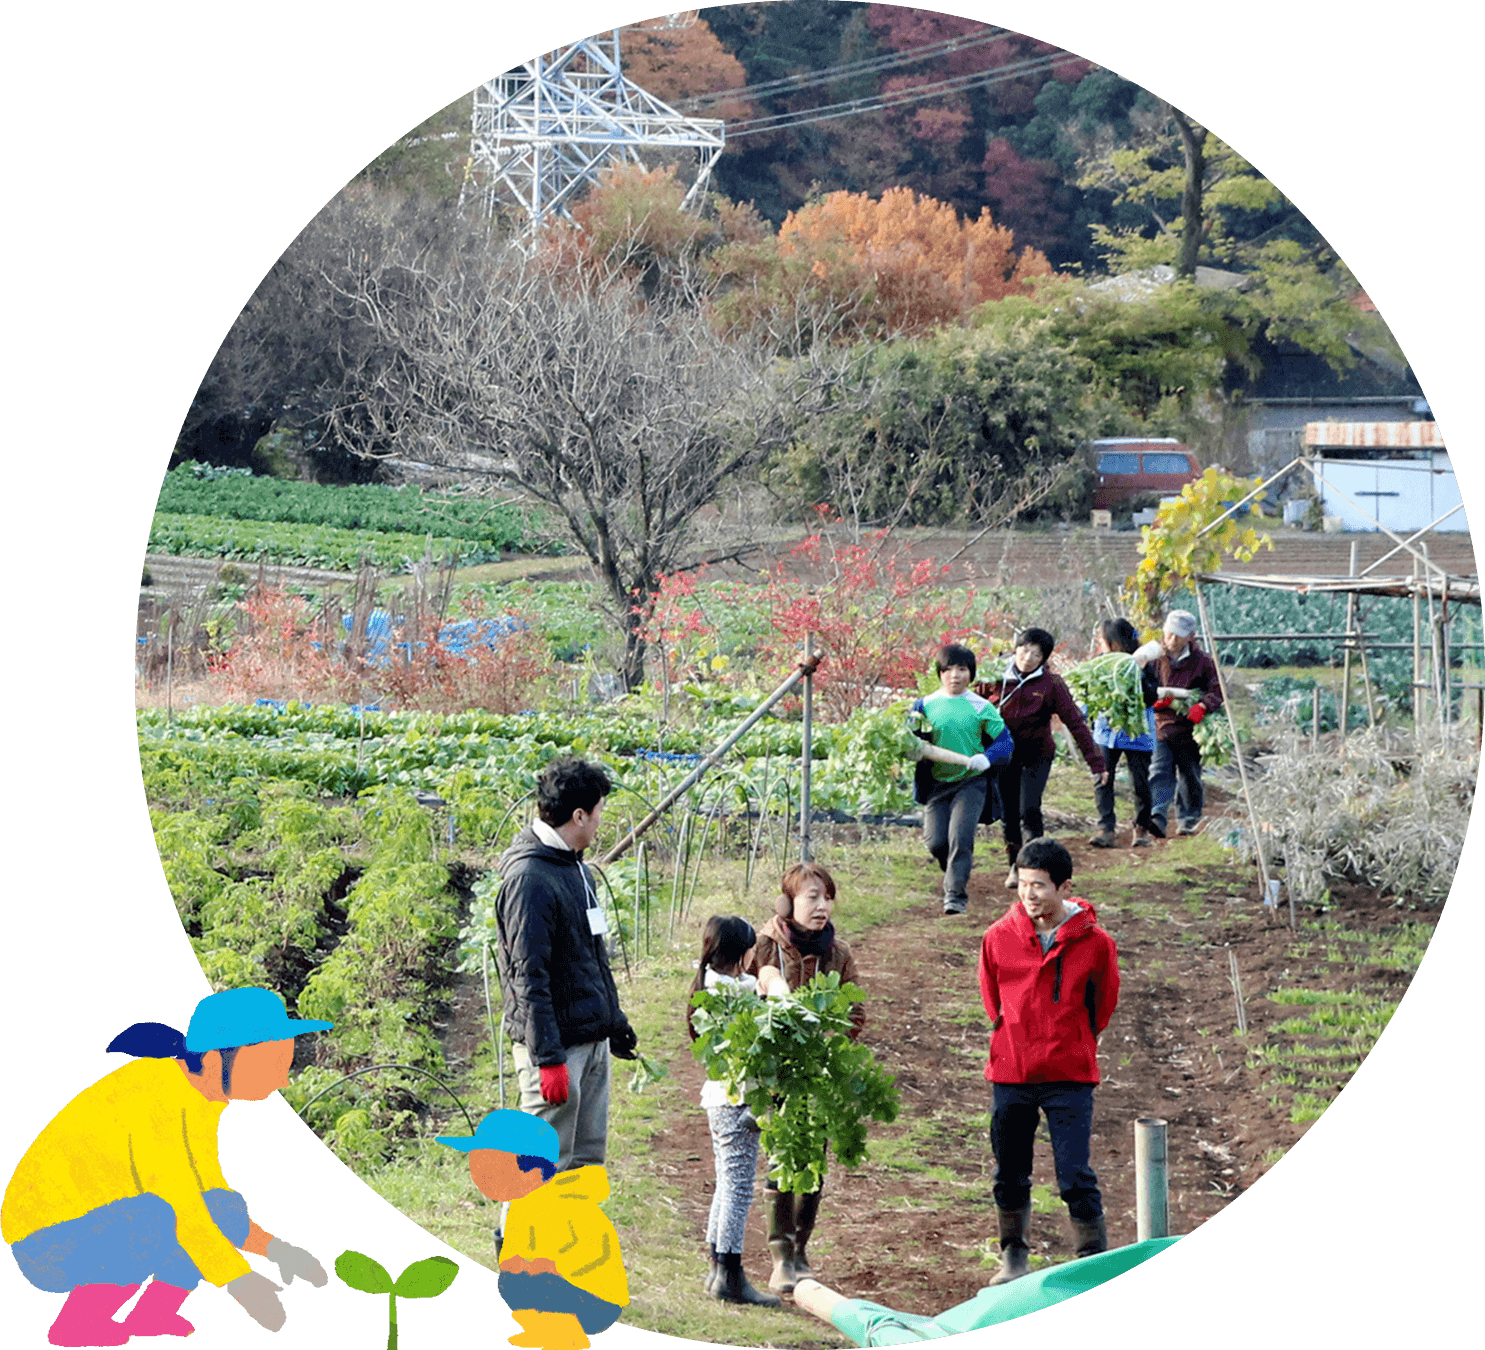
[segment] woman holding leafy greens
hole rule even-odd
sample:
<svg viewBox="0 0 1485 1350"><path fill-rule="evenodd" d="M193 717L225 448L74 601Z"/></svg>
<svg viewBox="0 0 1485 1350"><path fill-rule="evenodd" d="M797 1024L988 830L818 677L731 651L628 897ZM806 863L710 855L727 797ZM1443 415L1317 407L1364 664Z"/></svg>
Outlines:
<svg viewBox="0 0 1485 1350"><path fill-rule="evenodd" d="M756 947L746 968L757 975L764 990L780 975L794 992L819 974L837 973L842 983L856 983L856 966L847 942L837 937L830 919L836 895L835 883L827 869L810 862L792 866L783 876L774 916L758 931ZM781 1293L791 1293L797 1281L811 1275L806 1249L816 1221L822 1191L799 1195L777 1189L771 1177L764 1186L770 1198L769 1243L774 1262L768 1288ZM864 1010L859 1002L851 1008L851 1039L857 1039L864 1024Z"/></svg>

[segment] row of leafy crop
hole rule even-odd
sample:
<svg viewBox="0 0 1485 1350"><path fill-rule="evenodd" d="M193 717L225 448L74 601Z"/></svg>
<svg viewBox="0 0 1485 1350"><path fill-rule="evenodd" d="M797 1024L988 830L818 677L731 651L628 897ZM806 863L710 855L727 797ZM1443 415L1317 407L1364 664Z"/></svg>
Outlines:
<svg viewBox="0 0 1485 1350"><path fill-rule="evenodd" d="M207 473L204 465L187 461L165 475L156 510L168 514L322 526L373 533L406 534L472 541L488 549L520 549L528 543L531 524L525 511L464 495L434 494L412 486L400 487L372 484L334 486L255 475L248 471Z"/></svg>
<svg viewBox="0 0 1485 1350"><path fill-rule="evenodd" d="M386 571L404 571L424 556L456 556L463 564L473 564L499 558L501 545L453 537L432 531L426 534L379 532L268 521L240 520L196 514L179 514L157 511L152 522L148 547L154 553L265 562L337 570L354 570L365 560Z"/></svg>
<svg viewBox="0 0 1485 1350"><path fill-rule="evenodd" d="M317 1061L297 1076L289 1094L297 1107L333 1084L351 1089L331 1093L309 1114L312 1123L349 1158L385 1147L409 1107L430 1100L429 1079L444 1081L448 1072L434 1022L438 1002L453 973L448 957L460 916L459 868L438 857L439 841L427 813L407 790L376 787L357 800L326 799L300 780L240 777L220 786L188 764L166 770L146 759L144 778L156 840L175 905L204 971L215 988L265 984L281 992L300 1015L332 1021L335 1028L317 1043ZM381 1063L402 1067L378 1072L374 1083L342 1082L343 1075ZM196 806L170 809L183 791Z"/></svg>
<svg viewBox="0 0 1485 1350"><path fill-rule="evenodd" d="M701 710L694 726L667 728L659 751L654 721L616 706L579 715L538 713L503 716L481 713L358 713L338 707L307 707L290 703L281 712L267 706L193 709L169 719L158 710L139 712L140 758L161 785L187 769L193 780L220 789L237 779L288 779L337 796L354 795L381 783L435 794L444 799L462 837L488 844L512 803L525 797L542 765L561 753L584 754L607 763L617 783L616 801L627 799L635 805L656 801L682 780L737 723L735 710ZM911 809L909 752L900 703L878 710L858 710L846 723L820 728L812 742L812 803L816 809L855 815L892 815ZM710 773L730 793L725 813L757 814L797 810L801 728L797 722L765 718Z"/></svg>

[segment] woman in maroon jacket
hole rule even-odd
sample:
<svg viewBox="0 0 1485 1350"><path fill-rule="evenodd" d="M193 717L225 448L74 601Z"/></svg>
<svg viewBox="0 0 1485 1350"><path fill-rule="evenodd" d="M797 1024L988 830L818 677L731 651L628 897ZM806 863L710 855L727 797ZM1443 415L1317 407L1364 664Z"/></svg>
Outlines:
<svg viewBox="0 0 1485 1350"><path fill-rule="evenodd" d="M1050 722L1055 714L1067 726L1093 775L1096 785L1106 784L1109 779L1105 761L1078 706L1064 682L1046 667L1057 640L1048 630L1030 626L1017 637L1015 651L997 687L993 683L983 693L995 703L1015 745L1012 757L998 772L997 782L1003 814L1003 831L1010 871L1004 884L1008 890L1017 886L1016 859L1024 840L1041 837L1044 832L1041 802L1056 751Z"/></svg>
<svg viewBox="0 0 1485 1350"><path fill-rule="evenodd" d="M1153 704L1157 739L1150 772L1152 832L1163 839L1168 831L1168 818L1173 799L1178 816L1180 836L1195 834L1204 806L1201 752L1194 735L1195 728L1208 715L1223 706L1221 684L1213 658L1196 644L1197 619L1190 611L1171 610L1164 621L1161 642L1165 652L1158 665L1158 700Z"/></svg>

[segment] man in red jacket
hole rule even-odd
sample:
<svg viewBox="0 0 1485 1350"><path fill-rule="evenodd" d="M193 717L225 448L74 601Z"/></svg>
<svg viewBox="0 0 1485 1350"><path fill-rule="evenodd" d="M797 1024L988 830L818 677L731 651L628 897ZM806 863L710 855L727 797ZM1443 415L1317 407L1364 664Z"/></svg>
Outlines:
<svg viewBox="0 0 1485 1350"><path fill-rule="evenodd" d="M978 968L982 999L993 1028L985 1077L993 1083L992 1147L996 1161L994 1191L1003 1267L990 1284L1003 1283L1029 1273L1029 1226L1033 1142L1040 1115L1046 1114L1060 1196L1068 1206L1080 1257L1108 1249L1101 1195L1089 1160L1094 1086L1098 1083L1097 1042L1118 1004L1119 976L1115 943L1099 925L1091 904L1072 895L1072 858L1061 842L1045 837L1028 842L1017 855L1018 901L984 935Z"/></svg>

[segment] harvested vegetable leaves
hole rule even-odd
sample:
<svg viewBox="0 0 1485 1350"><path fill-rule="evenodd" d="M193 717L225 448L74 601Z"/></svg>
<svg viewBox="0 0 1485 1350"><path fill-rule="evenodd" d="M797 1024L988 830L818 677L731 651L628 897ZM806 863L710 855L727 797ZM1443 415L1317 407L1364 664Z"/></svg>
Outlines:
<svg viewBox="0 0 1485 1350"><path fill-rule="evenodd" d="M1122 652L1110 652L1078 664L1064 675L1065 684L1091 720L1102 714L1113 729L1132 737L1144 736L1149 731L1142 692L1140 668L1132 656Z"/></svg>

